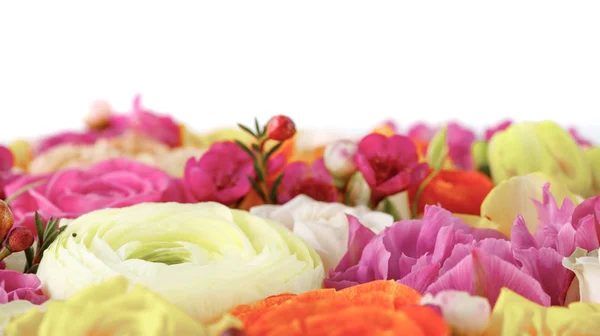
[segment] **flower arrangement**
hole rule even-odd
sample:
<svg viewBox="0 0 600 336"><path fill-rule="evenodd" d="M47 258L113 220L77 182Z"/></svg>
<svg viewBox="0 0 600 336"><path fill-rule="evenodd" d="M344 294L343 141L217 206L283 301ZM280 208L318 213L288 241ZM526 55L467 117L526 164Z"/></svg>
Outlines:
<svg viewBox="0 0 600 336"><path fill-rule="evenodd" d="M383 123L364 135L342 136L312 133L282 114L267 121L200 134L167 116L146 109L137 95L130 113L118 114L105 102L95 103L85 119L85 131L69 131L34 140L18 140L0 147L0 330L7 335L370 335L591 335L600 330L600 169L600 149L571 129L566 130L551 122L502 123L485 130L483 137L455 122L437 126L417 124L404 131L392 122Z"/></svg>

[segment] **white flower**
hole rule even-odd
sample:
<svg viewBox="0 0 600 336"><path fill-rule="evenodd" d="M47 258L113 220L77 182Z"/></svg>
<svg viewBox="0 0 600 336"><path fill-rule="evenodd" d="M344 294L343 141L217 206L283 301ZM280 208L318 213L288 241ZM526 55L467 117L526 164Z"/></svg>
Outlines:
<svg viewBox="0 0 600 336"><path fill-rule="evenodd" d="M328 144L325 148L323 157L325 166L334 177L348 179L357 169L354 163L353 158L357 150L358 146L356 142L349 140L341 140Z"/></svg>
<svg viewBox="0 0 600 336"><path fill-rule="evenodd" d="M283 205L263 205L250 208L251 213L277 222L286 227L304 240L319 253L325 267L325 271L335 268L347 250L349 231L349 226L346 214L355 216L364 225L377 234L387 227L393 224L393 217L385 213L371 210L365 206L349 207L339 203L318 202L305 195L299 195Z"/></svg>
<svg viewBox="0 0 600 336"><path fill-rule="evenodd" d="M462 335L481 335L487 327L491 312L491 308L489 302L486 298L478 296L471 296L468 292L455 290L446 290L438 293L434 296L428 293L421 298L421 305L435 305L440 307L442 311L445 321L449 324Z"/></svg>
<svg viewBox="0 0 600 336"><path fill-rule="evenodd" d="M579 286L579 301L586 302L600 303L600 266L599 251L595 250L589 253L585 250L580 248L576 248L572 255L563 259L563 266L571 270L575 273L576 277L569 291L576 290Z"/></svg>
<svg viewBox="0 0 600 336"><path fill-rule="evenodd" d="M272 222L240 210L232 210L218 203L181 204L177 203L145 203L125 208L100 210L83 215L70 223L65 230L45 251L37 273L45 291L54 300L66 300L82 289L121 274L134 283L142 284L203 322L211 321L238 305L250 303L272 295L284 293L301 293L320 288L324 277L323 267L318 254L299 238Z"/></svg>

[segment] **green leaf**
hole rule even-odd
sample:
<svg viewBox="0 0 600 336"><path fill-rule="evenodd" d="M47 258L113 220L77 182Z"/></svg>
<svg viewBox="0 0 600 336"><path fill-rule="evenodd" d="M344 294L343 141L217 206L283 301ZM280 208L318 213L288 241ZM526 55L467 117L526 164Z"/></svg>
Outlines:
<svg viewBox="0 0 600 336"><path fill-rule="evenodd" d="M255 123L256 134L260 137L261 133L261 129L257 118L254 119Z"/></svg>
<svg viewBox="0 0 600 336"><path fill-rule="evenodd" d="M238 127L239 127L246 132L250 134L256 138L257 138L257 136L252 130L247 127L243 125L238 123Z"/></svg>
<svg viewBox="0 0 600 336"><path fill-rule="evenodd" d="M243 143L239 140L234 140L237 145L241 148L254 159L255 159L255 156L253 152Z"/></svg>
<svg viewBox="0 0 600 336"><path fill-rule="evenodd" d="M257 183L252 177L248 176L248 179L251 184L252 187L255 191L260 196L263 201L266 201L266 196Z"/></svg>
<svg viewBox="0 0 600 336"><path fill-rule="evenodd" d="M51 233L55 231L57 226L59 222L59 219L53 219L51 218L49 222L48 222L44 233L43 240L46 241Z"/></svg>
<svg viewBox="0 0 600 336"><path fill-rule="evenodd" d="M429 164L435 171L441 170L443 166L448 154L447 135L447 126L444 126L433 138L429 144L426 157Z"/></svg>
<svg viewBox="0 0 600 336"><path fill-rule="evenodd" d="M411 211L409 203L408 192L404 191L384 198L375 209L389 214L393 216L395 222L405 219L409 219L411 215Z"/></svg>
<svg viewBox="0 0 600 336"><path fill-rule="evenodd" d="M44 227L44 223L36 210L34 217L36 228L38 239L40 238L38 237L44 237L44 231L45 231Z"/></svg>
<svg viewBox="0 0 600 336"><path fill-rule="evenodd" d="M27 271L32 265L34 257L34 249L35 248L31 247L25 250L24 251L26 258L26 265L24 269L24 272L28 272Z"/></svg>
<svg viewBox="0 0 600 336"><path fill-rule="evenodd" d="M63 230L57 230L59 231L55 231L48 236L48 237L43 243L40 249L39 253L42 257L43 255L43 253L62 231Z"/></svg>
<svg viewBox="0 0 600 336"><path fill-rule="evenodd" d="M271 200L276 204L277 204L277 190L281 182L283 177L283 173L281 173L275 180L271 188L270 195Z"/></svg>
<svg viewBox="0 0 600 336"><path fill-rule="evenodd" d="M257 177L260 182L265 182L265 175L262 169L259 167L258 162L255 161L254 164L254 169L256 173Z"/></svg>
<svg viewBox="0 0 600 336"><path fill-rule="evenodd" d="M282 146L283 142L279 142L270 149L266 154L264 158L264 161L267 162L267 161L273 154L276 151Z"/></svg>

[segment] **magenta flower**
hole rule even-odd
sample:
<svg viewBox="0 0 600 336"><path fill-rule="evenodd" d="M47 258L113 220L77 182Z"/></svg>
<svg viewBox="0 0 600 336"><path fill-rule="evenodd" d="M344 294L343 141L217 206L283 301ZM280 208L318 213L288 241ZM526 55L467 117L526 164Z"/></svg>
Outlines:
<svg viewBox="0 0 600 336"><path fill-rule="evenodd" d="M515 222L511 232L511 237L514 257L523 265L522 270L538 280L546 292L550 295L552 305L564 305L567 292L575 274L562 265L563 258L568 257L579 247L591 251L599 248L596 217L595 216L597 204L596 199L585 200L576 210L570 199L566 198L561 208L558 207L556 201L549 191L549 183L543 187L543 203L534 200L538 213L539 223L535 236L529 232L523 217L519 216Z"/></svg>
<svg viewBox="0 0 600 336"><path fill-rule="evenodd" d="M25 187L37 182L43 182L19 196L10 205L17 225L26 225L36 233L32 220L34 211L39 211L43 218L74 218L95 210L107 208L119 208L146 202L178 202L183 201L177 185L171 177L160 169L125 159L113 159L98 163L84 169L65 169L55 173L32 176L23 176L5 187L5 191L8 196Z"/></svg>
<svg viewBox="0 0 600 336"><path fill-rule="evenodd" d="M354 218L349 216L350 229L348 251L335 269L331 271L325 282L326 287L339 289L375 280L392 279L409 286L421 292L435 294L446 289L463 290L472 294L487 297L493 306L502 287L506 287L536 302L547 305L550 303L550 298L534 278L520 270L520 265L513 256L510 242L499 231L488 229L477 229L470 227L460 219L452 216L450 212L435 206L426 206L423 219L417 220L405 220L395 223L377 235L362 225Z"/></svg>
<svg viewBox="0 0 600 336"><path fill-rule="evenodd" d="M10 270L0 270L0 304L5 304L12 301L19 300L26 300L37 305L42 304L49 299L43 294L41 287L41 283L38 277L34 274L22 274L22 273Z"/></svg>
<svg viewBox="0 0 600 336"><path fill-rule="evenodd" d="M416 146L411 139L405 136L395 135L388 137L377 133L373 133L366 136L359 142L357 152L354 158L356 166L360 170L371 189L373 201L376 203L384 197L398 193L408 188L421 182L427 173L428 167L427 163L419 163L419 159Z"/></svg>
<svg viewBox="0 0 600 336"><path fill-rule="evenodd" d="M247 194L251 188L251 184L248 180L249 176L254 178L255 174L253 166L253 159L242 149L236 144L232 142L220 142L212 145L208 151L199 159L191 158L187 161L184 172L184 185L190 199L195 202L213 201L228 205L234 204Z"/></svg>
<svg viewBox="0 0 600 336"><path fill-rule="evenodd" d="M502 131L508 128L512 123L513 122L509 120L505 120L496 125L489 128L485 130L484 137L486 141L489 141L495 133Z"/></svg>
<svg viewBox="0 0 600 336"><path fill-rule="evenodd" d="M438 129L430 126L425 123L420 122L415 124L408 130L407 135L410 137L421 141L427 143L434 137Z"/></svg>
<svg viewBox="0 0 600 336"><path fill-rule="evenodd" d="M0 145L0 200L6 199L6 196L4 192L4 187L9 184L20 176L20 175L13 172L14 158L12 153L9 149L5 147Z"/></svg>
<svg viewBox="0 0 600 336"><path fill-rule="evenodd" d="M322 158L315 161L310 167L305 162L295 162L290 164L284 169L283 176L278 192L278 203L283 204L301 194L307 195L315 200L325 202L338 202L338 195L337 190L333 183L333 178L325 167L323 159Z"/></svg>

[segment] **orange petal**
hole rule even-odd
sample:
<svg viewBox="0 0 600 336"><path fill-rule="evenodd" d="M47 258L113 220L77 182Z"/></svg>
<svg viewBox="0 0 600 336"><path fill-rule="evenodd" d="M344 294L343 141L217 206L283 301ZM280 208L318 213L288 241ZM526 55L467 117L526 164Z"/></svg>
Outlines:
<svg viewBox="0 0 600 336"><path fill-rule="evenodd" d="M350 298L379 291L387 293L394 298L395 307L398 307L409 304L417 304L420 302L421 296L419 292L405 285L399 284L392 280L378 280L355 286L349 287L340 291L340 294L349 296Z"/></svg>
<svg viewBox="0 0 600 336"><path fill-rule="evenodd" d="M272 307L280 304L287 301L296 296L297 295L287 293L285 294L275 295L266 298L253 304L249 305L240 305L233 309L230 314L236 317L245 324L250 320L253 320L259 317L263 312Z"/></svg>
<svg viewBox="0 0 600 336"><path fill-rule="evenodd" d="M414 306L406 306L401 308L401 311L407 315L411 320L417 322L425 332L426 335L451 335L451 330L444 320L443 317L431 309L423 306L412 305Z"/></svg>
<svg viewBox="0 0 600 336"><path fill-rule="evenodd" d="M456 213L464 214L479 215L481 204L487 195L494 186L490 178L484 174L477 171L447 170L441 170L438 174L426 187L419 200L418 213L423 213L425 205L437 205L438 203L447 210ZM417 187L409 189L409 196L412 203L413 202Z"/></svg>

